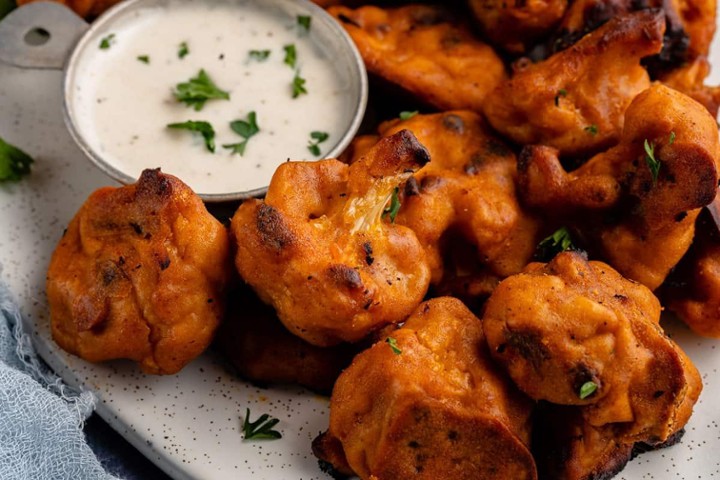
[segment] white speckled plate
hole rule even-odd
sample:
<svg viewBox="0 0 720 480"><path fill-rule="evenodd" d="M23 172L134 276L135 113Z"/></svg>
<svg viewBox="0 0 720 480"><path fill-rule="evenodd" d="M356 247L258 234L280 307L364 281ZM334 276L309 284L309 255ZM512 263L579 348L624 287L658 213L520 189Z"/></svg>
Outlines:
<svg viewBox="0 0 720 480"><path fill-rule="evenodd" d="M228 375L211 354L206 354L173 377L144 376L132 365L123 361L94 366L64 353L50 339L44 287L45 273L51 253L70 219L91 191L111 182L85 159L72 142L61 120L61 73L56 71L25 71L0 64L0 136L28 151L37 160L32 175L16 185L0 186L0 280L8 284L29 322L37 347L44 359L69 382L95 391L101 400L98 410L101 416L153 461L175 478L250 478L261 480L328 478L318 468L310 448L311 439L326 427L327 400L297 389L260 390ZM617 479L707 479L720 478L720 349L720 342L695 337L683 326L670 322L666 327L694 361L701 372L705 387L682 443L667 449L642 455L627 466ZM278 441L242 442L239 425L246 407L257 413L268 413L278 418L284 437ZM720 65L720 55L715 55L715 64ZM716 84L720 77L717 71L713 79ZM717 41L714 51L720 52Z"/></svg>

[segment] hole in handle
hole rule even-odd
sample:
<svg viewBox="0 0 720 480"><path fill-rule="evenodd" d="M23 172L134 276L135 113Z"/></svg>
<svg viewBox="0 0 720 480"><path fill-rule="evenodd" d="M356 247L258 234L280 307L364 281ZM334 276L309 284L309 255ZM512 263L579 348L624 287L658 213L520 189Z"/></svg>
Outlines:
<svg viewBox="0 0 720 480"><path fill-rule="evenodd" d="M41 46L45 44L50 40L51 36L49 31L41 27L36 27L29 30L24 36L24 40L27 45L34 46Z"/></svg>

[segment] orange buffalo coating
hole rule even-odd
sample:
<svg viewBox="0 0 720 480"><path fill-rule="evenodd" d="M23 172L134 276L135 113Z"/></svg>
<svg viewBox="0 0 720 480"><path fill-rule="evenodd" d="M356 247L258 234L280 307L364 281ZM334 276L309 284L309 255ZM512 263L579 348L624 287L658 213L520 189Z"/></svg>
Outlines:
<svg viewBox="0 0 720 480"><path fill-rule="evenodd" d="M329 462L343 474L356 473L361 479L390 480L411 478L437 480L536 479L535 465L529 450L531 403L512 386L504 375L499 373L488 352L480 322L459 300L443 296L421 304L401 329L356 357L350 367L345 370L336 383L331 400L329 430L314 441L313 450L322 459Z"/></svg>
<svg viewBox="0 0 720 480"><path fill-rule="evenodd" d="M86 18L95 18L114 5L121 2L123 0L48 0L65 5L80 16ZM18 6L42 0L16 0Z"/></svg>
<svg viewBox="0 0 720 480"><path fill-rule="evenodd" d="M412 229L425 249L435 285L449 281L468 282L475 269L470 269L473 257L478 259L477 267L486 270L486 275L480 275L483 283L489 274L492 278L502 278L520 272L531 259L538 241L539 222L523 211L516 196L516 157L507 146L491 134L479 114L467 111L457 111L428 115L417 115L405 121L397 120L387 122L379 128L381 136L391 135L402 129L409 129L429 151L432 160L408 180L397 222ZM469 254L469 258L453 263L447 255L458 248ZM458 243L468 243L470 248L458 247Z"/></svg>
<svg viewBox="0 0 720 480"><path fill-rule="evenodd" d="M720 234L718 230L720 223L720 197L716 197L713 203L698 218L695 238L689 251L669 280L662 288L662 297L667 308L672 311L696 333L708 337L720 338Z"/></svg>
<svg viewBox="0 0 720 480"><path fill-rule="evenodd" d="M355 10L344 7L331 7L328 11L338 19L356 43L369 72L403 88L421 100L443 110L468 109L479 111L485 98L505 77L504 65L492 48L475 38L466 25L458 21L446 10L438 6L413 5L388 10L368 5Z"/></svg>
<svg viewBox="0 0 720 480"><path fill-rule="evenodd" d="M136 184L118 188L105 187L93 193L72 220L52 257L47 278L47 291L54 339L63 349L93 362L127 357L138 362L145 373L172 374L203 352L210 342L223 314L224 306L224 290L231 276L229 239L225 228L207 212L201 200L179 179L156 170L145 170Z"/></svg>
<svg viewBox="0 0 720 480"><path fill-rule="evenodd" d="M710 72L710 65L705 57L698 57L693 61L685 64L675 69L661 75L659 79L662 83L689 96L703 105L714 118L717 117L718 109L720 105L720 87L704 85L704 81Z"/></svg>
<svg viewBox="0 0 720 480"><path fill-rule="evenodd" d="M638 96L627 110L624 131L619 145L597 155L577 170L567 174L560 164L556 151L546 147L527 147L521 155L519 174L522 196L527 204L557 214L575 213L575 218L565 219L577 227L587 246L627 277L642 283L652 290L656 289L689 248L694 234L694 223L701 207L711 202L717 191L720 147L716 122L701 105L675 90L657 84ZM652 157L659 167L656 180L651 172Z"/></svg>
<svg viewBox="0 0 720 480"><path fill-rule="evenodd" d="M517 386L532 398L562 405L580 405L584 421L593 427L614 426L617 441L632 444L636 442L660 444L684 427L702 388L698 371L678 346L666 336L659 325L660 303L647 287L627 280L605 263L584 260L581 254L565 252L558 255L548 264L530 264L524 273L506 279L496 289L486 304L483 326L493 356L504 366Z"/></svg>
<svg viewBox="0 0 720 480"><path fill-rule="evenodd" d="M644 11L611 20L567 49L553 55L546 60L534 64L528 63L516 70L510 79L500 84L487 98L483 110L491 125L500 132L520 144L541 144L558 148L562 156L594 153L617 142L623 126L623 115L633 98L651 85L648 74L640 64L641 58L660 52L665 24L662 14L656 11Z"/></svg>
<svg viewBox="0 0 720 480"><path fill-rule="evenodd" d="M470 8L478 21L482 30L492 43L514 53L523 53L528 46L550 32L559 23L568 6L568 0L469 0Z"/></svg>
<svg viewBox="0 0 720 480"><path fill-rule="evenodd" d="M313 162L289 162L280 166L272 178L265 201L251 200L242 204L232 219L232 230L239 244L235 261L238 271L264 301L274 307L280 319L289 330L312 344L324 346L357 341L378 328L402 321L422 300L429 284L430 274L422 247L411 229L392 223L389 215L383 213L395 188L428 161L428 153L409 131L402 131L381 141L363 157L349 166L336 160Z"/></svg>

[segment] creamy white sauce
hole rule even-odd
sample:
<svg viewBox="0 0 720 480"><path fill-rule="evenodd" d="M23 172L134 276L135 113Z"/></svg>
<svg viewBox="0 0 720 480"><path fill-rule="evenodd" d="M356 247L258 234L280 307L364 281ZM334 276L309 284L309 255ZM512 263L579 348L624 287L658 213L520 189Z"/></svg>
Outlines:
<svg viewBox="0 0 720 480"><path fill-rule="evenodd" d="M114 34L109 49L99 49L99 41L90 43L79 59L71 104L79 131L91 148L117 170L137 178L143 169L161 167L164 172L176 175L200 194L240 192L267 186L277 166L287 160L317 159L308 149L311 131L321 131L329 133L329 139L319 145L323 157L340 139L355 112L347 100L350 83L345 73L334 68L333 61L314 40L312 32L303 34L295 17L267 8L229 2L175 1L167 8L143 8L121 16L98 35L98 39ZM219 88L230 93L230 100L208 100L200 112L176 100L173 94L176 85L196 76L203 68ZM260 132L248 140L244 156L235 154L221 145L240 142L244 139L230 129L231 120L245 120L250 111L255 111ZM216 131L214 154L207 151L201 135L183 130L168 129L166 124L202 119L211 123ZM297 67L309 93L293 99L291 85L296 72L284 62L284 45L294 44L297 52ZM262 62L249 58L250 50L271 50L270 56ZM179 46L185 41L190 52L181 60L178 56ZM138 60L138 56L148 56L149 64Z"/></svg>

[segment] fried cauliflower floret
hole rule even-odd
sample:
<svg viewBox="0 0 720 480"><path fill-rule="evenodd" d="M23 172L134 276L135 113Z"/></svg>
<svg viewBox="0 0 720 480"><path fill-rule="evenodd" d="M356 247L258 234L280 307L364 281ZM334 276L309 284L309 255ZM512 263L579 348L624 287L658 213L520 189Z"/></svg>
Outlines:
<svg viewBox="0 0 720 480"><path fill-rule="evenodd" d="M624 279L620 274L604 263L585 260L581 254L564 252L558 255L548 264L530 264L524 273L505 279L495 290L486 304L483 325L492 354L506 369L517 386L532 398L557 404L581 406L584 420L594 428L613 424L622 443L644 442L655 444L664 442L683 427L689 418L702 387L698 371L677 345L666 336L659 325L660 305L656 297L644 286Z"/></svg>
<svg viewBox="0 0 720 480"><path fill-rule="evenodd" d="M368 71L406 90L421 100L442 110L465 109L479 111L485 98L505 77L504 65L492 48L474 37L467 26L456 19L446 10L438 6L413 5L390 9L367 6L354 10L344 7L331 7L328 11L339 20L355 42L362 56Z"/></svg>
<svg viewBox="0 0 720 480"><path fill-rule="evenodd" d="M567 0L469 0L470 8L478 21L482 30L492 43L501 47L510 52L521 53L536 40L547 34L559 23L568 6Z"/></svg>
<svg viewBox="0 0 720 480"><path fill-rule="evenodd" d="M698 218L695 237L691 248L661 290L662 297L667 308L672 311L697 334L709 337L720 338L720 233L717 228L720 217L720 197L716 197L714 201Z"/></svg>
<svg viewBox="0 0 720 480"><path fill-rule="evenodd" d="M156 169L144 171L136 184L118 188L104 187L93 193L72 220L51 259L46 284L54 340L65 350L91 362L125 358L137 361L144 372L155 374L173 374L204 351L211 341L224 311L224 290L231 277L229 241L226 228L208 213L200 199L181 181Z"/></svg>
<svg viewBox="0 0 720 480"><path fill-rule="evenodd" d="M240 274L265 302L273 306L284 325L293 333L315 345L329 346L343 342L356 342L378 328L402 321L422 300L429 284L430 274L422 247L411 229L391 223L390 215L384 213L396 187L429 160L427 152L409 131L402 131L381 141L362 158L349 166L336 160L313 162L288 162L279 167L271 181L265 201L253 200L242 203L232 220L232 230L239 243L235 263Z"/></svg>
<svg viewBox="0 0 720 480"><path fill-rule="evenodd" d="M331 400L329 429L314 442L313 451L345 474L355 473L362 479L390 480L410 478L440 480L536 479L535 464L528 450L531 404L499 373L488 353L480 321L457 299L442 297L421 304L401 329L356 357L350 367L344 371L336 383Z"/></svg>
<svg viewBox="0 0 720 480"><path fill-rule="evenodd" d="M85 18L93 18L98 16L111 7L123 0L48 0L65 5L72 10L78 15ZM42 0L16 0L18 6Z"/></svg>
<svg viewBox="0 0 720 480"><path fill-rule="evenodd" d="M517 172L515 155L504 143L492 135L479 114L467 111L457 111L428 115L417 115L405 121L395 120L384 124L379 128L382 136L391 135L402 129L409 129L428 150L432 160L412 176L405 187L403 200L397 222L412 229L425 248L435 284L439 283L446 273L452 276L454 272L445 272L447 244L453 235L462 238L475 248L475 256L490 273L502 278L520 272L532 257L538 238L539 222L523 211L516 196L515 181Z"/></svg>
<svg viewBox="0 0 720 480"><path fill-rule="evenodd" d="M667 86L683 93L694 99L705 107L713 118L717 118L718 108L720 105L720 87L716 86L709 86L704 84L704 80L710 74L710 65L705 57L698 57L693 61L687 63L660 76L659 80Z"/></svg>
<svg viewBox="0 0 720 480"><path fill-rule="evenodd" d="M616 143L622 130L625 110L636 95L650 86L648 74L640 64L642 58L660 51L664 29L663 15L656 11L644 11L611 20L570 47L540 62L517 68L510 79L500 84L487 98L482 110L491 124L498 131L520 144L541 144L557 148L562 156L592 153Z"/></svg>
<svg viewBox="0 0 720 480"><path fill-rule="evenodd" d="M261 302L258 298L248 287L238 289L231 294L227 313L216 337L216 343L242 377L260 385L277 384L297 384L318 392L329 395L336 380L343 369L347 367L358 350L358 346L345 344L325 348L312 345L287 331L271 307Z"/></svg>
<svg viewBox="0 0 720 480"><path fill-rule="evenodd" d="M657 84L637 96L627 111L624 130L619 145L590 159L584 166L567 174L560 164L557 151L546 147L527 147L521 155L519 170L521 195L527 204L557 214L575 213L575 222L591 251L604 259L625 276L642 283L652 290L656 289L689 248L694 234L694 223L701 207L711 202L717 190L720 147L716 122L699 103L675 90ZM653 164L657 169L657 178L653 173Z"/></svg>

